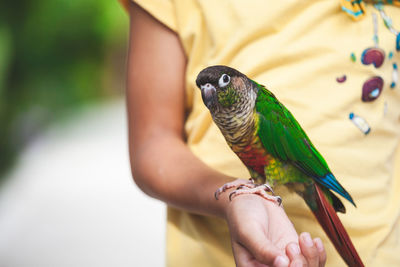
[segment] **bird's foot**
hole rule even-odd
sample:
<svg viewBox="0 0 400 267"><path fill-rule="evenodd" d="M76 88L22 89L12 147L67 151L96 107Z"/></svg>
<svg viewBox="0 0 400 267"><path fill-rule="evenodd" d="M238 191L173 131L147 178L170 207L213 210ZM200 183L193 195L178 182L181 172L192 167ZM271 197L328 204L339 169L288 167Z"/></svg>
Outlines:
<svg viewBox="0 0 400 267"><path fill-rule="evenodd" d="M282 204L282 200L280 196L275 195L273 190L269 184L263 184L261 185L255 185L251 188L247 187L247 188L240 186L229 195L229 199L232 200L232 198L245 194L256 194L267 200L275 202L280 206ZM271 195L267 193L271 193L273 195Z"/></svg>
<svg viewBox="0 0 400 267"><path fill-rule="evenodd" d="M236 189L235 191L239 189L245 188L249 189L257 187L256 186L253 179L251 178L248 180L238 179L236 180L225 184L221 187L216 190L214 194L216 200L217 199L218 200L220 195L225 192L229 189L233 188L237 188Z"/></svg>

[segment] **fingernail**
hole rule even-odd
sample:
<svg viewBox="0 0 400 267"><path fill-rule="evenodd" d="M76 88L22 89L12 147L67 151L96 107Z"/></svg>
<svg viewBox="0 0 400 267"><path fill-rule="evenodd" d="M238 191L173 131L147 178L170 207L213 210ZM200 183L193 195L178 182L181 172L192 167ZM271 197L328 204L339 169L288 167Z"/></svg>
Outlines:
<svg viewBox="0 0 400 267"><path fill-rule="evenodd" d="M274 262L274 266L279 267L287 267L289 265L289 261L286 257L282 256L277 256Z"/></svg>
<svg viewBox="0 0 400 267"><path fill-rule="evenodd" d="M300 249L298 245L299 244L291 243L289 246L289 250L290 250L292 254L297 255L301 254L300 253Z"/></svg>
<svg viewBox="0 0 400 267"><path fill-rule="evenodd" d="M324 248L323 244L320 238L315 238L314 241L317 248L319 252L321 252L325 249Z"/></svg>
<svg viewBox="0 0 400 267"><path fill-rule="evenodd" d="M309 233L307 232L303 233L302 232L302 237L304 242L307 247L311 247L313 246L313 242Z"/></svg>
<svg viewBox="0 0 400 267"><path fill-rule="evenodd" d="M304 264L300 261L297 261L293 263L293 267L302 267L303 265Z"/></svg>

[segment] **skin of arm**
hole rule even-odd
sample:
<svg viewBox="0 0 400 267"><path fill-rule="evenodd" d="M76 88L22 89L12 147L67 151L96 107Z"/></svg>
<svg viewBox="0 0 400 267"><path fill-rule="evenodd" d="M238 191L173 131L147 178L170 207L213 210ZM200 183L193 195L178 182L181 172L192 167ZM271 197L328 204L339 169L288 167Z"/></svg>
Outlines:
<svg viewBox="0 0 400 267"><path fill-rule="evenodd" d="M319 238L312 240L307 232L298 236L282 207L255 195L248 195L235 198L230 202L228 198L229 192L221 195L217 202L213 197L216 189L226 183L235 179L214 170L206 165L191 152L185 141L184 131L185 113L185 86L186 58L178 36L134 3L130 5L130 36L128 57L127 94L127 101L129 136L129 148L132 172L135 182L145 193L166 203L171 206L193 213L224 218L227 222L231 233L232 247L237 266L290 266L324 266L326 259L325 251Z"/></svg>

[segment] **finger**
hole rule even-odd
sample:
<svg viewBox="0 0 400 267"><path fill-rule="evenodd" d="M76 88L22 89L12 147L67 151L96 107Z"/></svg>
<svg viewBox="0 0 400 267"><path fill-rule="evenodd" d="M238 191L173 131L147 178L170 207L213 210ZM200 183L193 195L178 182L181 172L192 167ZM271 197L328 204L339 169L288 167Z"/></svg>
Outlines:
<svg viewBox="0 0 400 267"><path fill-rule="evenodd" d="M253 267L265 267L268 265L264 265L260 263L250 254L248 250L241 245L236 242L232 242L232 247L236 266L239 267L248 267L246 266Z"/></svg>
<svg viewBox="0 0 400 267"><path fill-rule="evenodd" d="M314 244L318 251L319 255L319 266L321 267L325 266L325 265L327 258L326 252L321 239L320 238L316 238L312 241L314 241Z"/></svg>
<svg viewBox="0 0 400 267"><path fill-rule="evenodd" d="M319 253L309 233L305 232L306 233L301 233L299 238L299 242L302 254L303 254L307 261L309 267L319 267Z"/></svg>
<svg viewBox="0 0 400 267"><path fill-rule="evenodd" d="M301 253L299 245L297 243L291 242L293 243L289 243L286 247L286 253L289 258L290 262L290 267L298 267L307 266L307 261L303 255Z"/></svg>
<svg viewBox="0 0 400 267"><path fill-rule="evenodd" d="M261 232L253 231L251 235L244 235L240 236L241 243L251 254L258 262L269 265L278 267L285 266L289 266L289 259L271 242Z"/></svg>

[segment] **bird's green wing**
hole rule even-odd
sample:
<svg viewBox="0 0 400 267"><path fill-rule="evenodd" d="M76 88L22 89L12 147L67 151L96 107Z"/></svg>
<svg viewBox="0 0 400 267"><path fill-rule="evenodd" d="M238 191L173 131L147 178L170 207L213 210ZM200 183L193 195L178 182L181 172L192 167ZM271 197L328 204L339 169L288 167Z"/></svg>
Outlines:
<svg viewBox="0 0 400 267"><path fill-rule="evenodd" d="M276 157L285 162L291 163L307 175L311 177L320 184L336 192L344 197L354 204L352 198L340 184L333 175L324 159L311 142L306 134L297 121L286 107L281 104L272 93L268 91L265 87L254 82L258 88L258 93L256 103L256 110L259 116L259 121L258 134L262 143L265 148L272 156Z"/></svg>

